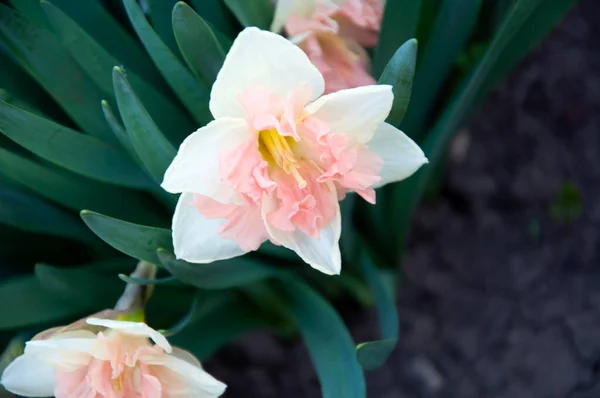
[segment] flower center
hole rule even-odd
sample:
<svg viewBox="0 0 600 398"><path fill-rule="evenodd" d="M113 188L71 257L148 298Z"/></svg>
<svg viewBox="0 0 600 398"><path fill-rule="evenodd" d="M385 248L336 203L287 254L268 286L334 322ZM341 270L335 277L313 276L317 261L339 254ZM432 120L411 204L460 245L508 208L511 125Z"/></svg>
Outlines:
<svg viewBox="0 0 600 398"><path fill-rule="evenodd" d="M263 130L259 132L259 150L265 160L270 164L275 164L283 170L287 175L292 175L297 182L300 188L305 188L307 184L298 171L300 165L294 154L292 149L295 144L293 138L280 135L275 128L267 130Z"/></svg>

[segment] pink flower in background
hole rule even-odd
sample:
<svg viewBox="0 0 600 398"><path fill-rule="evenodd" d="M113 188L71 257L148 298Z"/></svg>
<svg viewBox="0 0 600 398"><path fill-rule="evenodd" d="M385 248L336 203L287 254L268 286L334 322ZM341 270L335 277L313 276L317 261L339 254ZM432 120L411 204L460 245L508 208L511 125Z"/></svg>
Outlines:
<svg viewBox="0 0 600 398"><path fill-rule="evenodd" d="M363 47L373 47L377 44L383 9L382 0L279 0L271 30L279 33L283 28L292 42L298 45L309 57L311 61L321 72L325 80L325 92L330 93L344 89L374 84L376 80L369 74L370 64L369 58Z"/></svg>
<svg viewBox="0 0 600 398"><path fill-rule="evenodd" d="M178 258L197 263L205 263L237 256L256 249L266 240L293 250L312 267L327 274L338 274L341 269L339 242L341 223L338 201L349 191L354 191L371 203L375 203L375 188L408 177L427 161L421 149L401 131L384 122L390 111L394 99L390 85L374 85L345 90L323 96L324 77L299 48L279 35L248 27L235 40L211 90L210 109L215 120L189 136L181 145L177 155L166 171L162 187L170 193L181 193L172 223L174 248Z"/></svg>
<svg viewBox="0 0 600 398"><path fill-rule="evenodd" d="M41 338L28 342L24 353L9 365L2 375L1 383L10 392L25 397L88 398L212 398L222 396L226 386L205 372L195 358L187 352L170 346L165 337L145 324L94 318L87 318L87 324L101 329L97 334L86 328L79 329L51 330L44 332Z"/></svg>

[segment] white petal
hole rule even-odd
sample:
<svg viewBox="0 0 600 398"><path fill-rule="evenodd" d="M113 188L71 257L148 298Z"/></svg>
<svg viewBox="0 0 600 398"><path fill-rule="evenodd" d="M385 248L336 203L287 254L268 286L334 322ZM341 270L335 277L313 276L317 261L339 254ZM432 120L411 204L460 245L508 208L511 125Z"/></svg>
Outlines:
<svg viewBox="0 0 600 398"><path fill-rule="evenodd" d="M222 224L228 220L224 219L208 219L204 217L196 207L192 205L193 201L193 194L187 193L183 193L180 197L176 207L172 225L173 235L173 241L176 257L194 263L207 263L215 261L239 256L246 253L238 244L231 240L224 239L219 235L218 231Z"/></svg>
<svg viewBox="0 0 600 398"><path fill-rule="evenodd" d="M175 357L183 360L197 367L202 369L201 363L200 362L194 355L187 351L179 348L177 347L173 347L173 351L172 351L171 355Z"/></svg>
<svg viewBox="0 0 600 398"><path fill-rule="evenodd" d="M327 123L333 133L342 133L353 137L362 143L368 142L373 136L376 130L389 114L393 101L392 87L388 85L372 85L338 91L324 96L307 106L306 111Z"/></svg>
<svg viewBox="0 0 600 398"><path fill-rule="evenodd" d="M388 123L383 123L377 130L375 135L367 145L371 151L378 155L383 161L383 167L379 174L382 178L380 182L374 186L374 188L382 186L389 183L402 180L410 176L428 161L420 147L410 138L401 131Z"/></svg>
<svg viewBox="0 0 600 398"><path fill-rule="evenodd" d="M14 394L29 397L50 397L54 395L55 380L54 375L54 369L49 365L36 360L29 355L22 355L13 361L4 371L0 380L0 384L7 390Z"/></svg>
<svg viewBox="0 0 600 398"><path fill-rule="evenodd" d="M166 172L161 186L167 191L173 193L192 192L208 196L223 203L231 202L237 196L236 192L223 181L219 168L219 158L224 152L232 150L252 137L252 133L244 119L223 118L212 122L201 128L186 138L180 147L178 153Z"/></svg>
<svg viewBox="0 0 600 398"><path fill-rule="evenodd" d="M159 366L163 366L178 375L184 382L185 386L183 390L179 385L176 391L173 392L166 390L167 395L171 397L175 396L188 397L209 398L218 397L223 394L227 386L216 379L200 367L185 360L172 355L162 355L158 356L141 357L140 360L149 365ZM160 378L160 372L156 375Z"/></svg>
<svg viewBox="0 0 600 398"><path fill-rule="evenodd" d="M164 336L144 323L138 322L131 322L114 320L95 318L88 318L87 323L91 325L105 327L129 335L147 337L154 341L154 343L161 347L166 352L171 352L172 350L171 346Z"/></svg>
<svg viewBox="0 0 600 398"><path fill-rule="evenodd" d="M212 88L210 103L210 109L215 119L227 116L232 117L245 117L245 111L237 99L239 93L249 88L261 86L284 98L297 86L307 82L312 88L313 99L318 97L324 92L324 79L316 67L312 65L305 53L280 35L250 27L241 32L234 42L228 54Z"/></svg>
<svg viewBox="0 0 600 398"><path fill-rule="evenodd" d="M278 0L276 6L275 14L270 28L271 32L280 33L286 23L288 18L292 15L296 15L308 18L314 11L317 5L317 0Z"/></svg>
<svg viewBox="0 0 600 398"><path fill-rule="evenodd" d="M283 246L296 252L301 259L317 270L329 275L338 275L341 271L341 257L339 245L339 240L341 232L341 216L339 208L336 200L336 215L329 225L320 231L320 238L318 239L304 233L298 228L292 232L283 231L273 227L265 222L267 230L273 239ZM263 200L263 217L266 221L266 214L275 209L275 202L265 197Z"/></svg>

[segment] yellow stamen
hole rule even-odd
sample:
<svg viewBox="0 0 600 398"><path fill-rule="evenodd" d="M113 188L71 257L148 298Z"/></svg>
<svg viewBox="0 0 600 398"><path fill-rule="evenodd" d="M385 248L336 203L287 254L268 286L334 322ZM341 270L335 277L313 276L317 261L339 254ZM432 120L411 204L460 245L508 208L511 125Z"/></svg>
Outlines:
<svg viewBox="0 0 600 398"><path fill-rule="evenodd" d="M116 378L117 379L112 379L111 383L114 391L116 395L120 395L124 388L124 383L125 385L124 379L124 375L123 373Z"/></svg>
<svg viewBox="0 0 600 398"><path fill-rule="evenodd" d="M292 137L281 136L276 129L271 129L269 130L263 130L259 132L259 149L267 162L273 162L281 168L284 172L293 176L298 183L300 188L304 188L307 184L298 171L300 166L292 151L292 147L295 143Z"/></svg>

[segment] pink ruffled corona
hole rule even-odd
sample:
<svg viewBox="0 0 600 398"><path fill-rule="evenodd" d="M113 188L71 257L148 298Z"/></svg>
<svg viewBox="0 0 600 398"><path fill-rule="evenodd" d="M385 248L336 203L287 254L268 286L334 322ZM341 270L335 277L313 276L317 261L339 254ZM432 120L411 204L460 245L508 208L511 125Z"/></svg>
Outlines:
<svg viewBox="0 0 600 398"><path fill-rule="evenodd" d="M45 339L35 339L27 344L24 355L16 359L3 373L2 384L10 391L23 396L33 397L54 396L58 398L173 398L218 397L225 391L225 385L206 373L195 358L187 352L171 347L163 336L142 323L127 322L93 318L88 318L87 323L104 329L96 334L89 330L83 329L52 333Z"/></svg>
<svg viewBox="0 0 600 398"><path fill-rule="evenodd" d="M341 231L341 220L338 202L351 190L371 203L375 203L377 186L406 177L427 161L418 146L396 128L384 122L391 108L393 96L390 86L366 86L322 96L325 84L322 76L298 47L276 34L248 27L236 39L212 88L210 108L215 120L191 135L182 144L177 155L166 172L162 186L169 192L181 194L173 220L173 239L176 256L191 262L202 263L234 257L256 249L266 240L296 251L301 258L316 269L328 274L338 274L342 268L338 243Z"/></svg>
<svg viewBox="0 0 600 398"><path fill-rule="evenodd" d="M369 58L363 47L371 48L377 44L383 9L382 0L345 0L341 1L323 0L279 0L272 30L278 32L284 28L291 41L297 44L306 54L323 75L326 83L325 92L329 93L344 89L374 84L376 80L369 74L370 64Z"/></svg>

